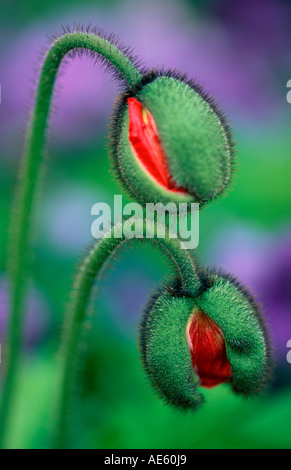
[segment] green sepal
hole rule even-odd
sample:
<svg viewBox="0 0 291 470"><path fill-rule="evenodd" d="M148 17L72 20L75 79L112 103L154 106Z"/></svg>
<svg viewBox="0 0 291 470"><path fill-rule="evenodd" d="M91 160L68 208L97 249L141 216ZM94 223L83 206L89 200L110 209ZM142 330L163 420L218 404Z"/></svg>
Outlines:
<svg viewBox="0 0 291 470"><path fill-rule="evenodd" d="M146 308L140 327L140 346L143 365L152 384L158 393L167 403L179 408L188 409L190 408L195 409L204 401L202 395L197 391L197 387L199 379L192 369L191 362L190 353L186 337L186 326L193 307L193 299L185 296L176 296L164 289L157 294L153 296Z"/></svg>
<svg viewBox="0 0 291 470"><path fill-rule="evenodd" d="M247 396L252 396L262 392L268 383L271 375L272 364L270 340L266 325L259 307L249 291L231 276L219 273L209 273L209 280L210 285L195 301L196 305L200 308L218 324L224 335L227 357L230 363L232 371L231 385L235 392Z"/></svg>

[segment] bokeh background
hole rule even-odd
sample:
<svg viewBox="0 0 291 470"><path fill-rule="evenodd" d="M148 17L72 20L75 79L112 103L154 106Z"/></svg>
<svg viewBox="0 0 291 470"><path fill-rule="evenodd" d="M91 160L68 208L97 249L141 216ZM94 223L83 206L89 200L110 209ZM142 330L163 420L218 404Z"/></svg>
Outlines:
<svg viewBox="0 0 291 470"><path fill-rule="evenodd" d="M137 346L137 328L141 310L148 296L168 268L158 253L145 248L127 252L103 280L94 306L84 370L80 377L83 398L75 405L78 412L77 447L91 448L287 448L291 446L291 365L287 361L287 342L291 337L291 181L290 140L291 106L287 101L287 82L291 77L291 7L289 2L281 0L212 1L160 0L137 1L133 0L53 0L46 2L31 0L1 0L0 31L0 80L2 92L0 108L0 271L0 342L4 341L8 296L5 272L8 222L26 125L41 61L41 52L48 44L47 35L59 30L62 24L72 25L74 20L96 25L121 37L124 44L132 46L145 65L177 68L195 78L218 100L234 127L238 154L238 165L232 191L200 213L199 255L204 264L219 266L236 275L249 287L263 305L273 338L276 361L275 377L270 390L262 397L247 401L233 395L226 384L205 392L207 403L196 413L181 414L164 405L155 395L144 376ZM109 172L106 142L107 125L118 89L109 75L85 57L67 61L58 79L51 121L46 175L37 215L33 265L28 299L22 371L17 392L10 447L41 448L47 446L56 359L63 313L76 264L90 241L91 207L97 201L113 203L113 194L121 193Z"/></svg>

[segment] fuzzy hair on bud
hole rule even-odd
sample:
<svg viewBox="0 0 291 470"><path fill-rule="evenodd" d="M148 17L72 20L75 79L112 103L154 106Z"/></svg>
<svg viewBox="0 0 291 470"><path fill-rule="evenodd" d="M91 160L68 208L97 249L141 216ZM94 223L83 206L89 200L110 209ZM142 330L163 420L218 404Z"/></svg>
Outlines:
<svg viewBox="0 0 291 470"><path fill-rule="evenodd" d="M196 299L196 304L213 320L218 324L224 335L227 355L232 371L231 386L236 393L246 396L254 396L262 392L269 383L273 366L271 341L264 318L259 306L252 294L232 276L220 272L216 273L209 271L209 286L202 295Z"/></svg>
<svg viewBox="0 0 291 470"><path fill-rule="evenodd" d="M142 361L146 372L154 388L158 394L166 403L178 408L185 409L196 409L203 401L203 397L197 390L198 378L192 370L190 353L185 332L186 325L192 310L193 301L190 297L182 296L176 296L162 288L158 293L154 294L150 300L144 312L143 318L140 325L140 346Z"/></svg>
<svg viewBox="0 0 291 470"><path fill-rule="evenodd" d="M113 115L110 136L113 169L123 188L134 198L144 204L149 201L166 203L193 202L204 204L220 196L230 184L234 165L234 146L231 128L222 112L214 101L199 85L176 72L163 70L148 72L137 86L129 88L121 97ZM131 143L131 133L133 116L131 105L133 98L140 106L141 110L138 124L134 138L143 144L135 148Z"/></svg>
<svg viewBox="0 0 291 470"><path fill-rule="evenodd" d="M146 372L156 391L167 403L182 409L196 409L203 401L203 396L200 392L200 386L211 387L227 381L235 393L248 397L254 396L262 392L268 384L272 369L272 354L269 335L259 307L250 293L229 275L207 271L201 276L202 286L196 298L182 291L178 281L158 291L150 300L145 310L140 327L140 345L142 360ZM189 343L189 325L193 319L196 321L197 311L201 317L194 326L192 350Z"/></svg>

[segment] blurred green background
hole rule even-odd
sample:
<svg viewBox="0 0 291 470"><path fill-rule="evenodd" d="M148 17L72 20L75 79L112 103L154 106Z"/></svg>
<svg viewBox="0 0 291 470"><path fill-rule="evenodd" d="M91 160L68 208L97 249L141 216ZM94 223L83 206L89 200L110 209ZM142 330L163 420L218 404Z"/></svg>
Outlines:
<svg viewBox="0 0 291 470"><path fill-rule="evenodd" d="M137 345L137 328L142 308L148 297L168 268L159 254L146 247L126 253L103 280L94 304L84 370L80 372L81 401L76 403L76 447L88 448L291 448L291 365L287 361L287 342L291 337L291 181L290 140L291 106L286 99L291 60L290 2L281 1L222 1L150 0L146 2L133 0L107 1L54 0L47 2L29 0L5 2L1 0L0 33L0 80L2 93L0 108L0 204L1 210L0 253L0 340L3 345L7 315L7 280L5 274L8 220L24 140L23 135L31 106L43 49L49 45L47 35L59 30L62 24L72 25L74 20L92 24L120 36L124 44L132 46L145 65L177 68L198 80L218 101L234 127L238 162L233 188L227 195L201 212L199 254L204 265L222 267L236 275L249 287L263 305L273 338L276 361L273 385L263 397L247 401L233 395L226 384L204 392L207 402L197 413L182 414L166 406L155 395L146 379L140 363ZM24 335L23 365L14 410L13 431L8 445L15 448L42 448L47 446L56 359L63 314L76 265L90 240L91 206L98 201L113 203L113 195L121 193L110 172L106 146L107 123L119 89L109 76L87 57L66 61L57 83L49 136L47 166L37 214L33 264L27 306L28 314Z"/></svg>

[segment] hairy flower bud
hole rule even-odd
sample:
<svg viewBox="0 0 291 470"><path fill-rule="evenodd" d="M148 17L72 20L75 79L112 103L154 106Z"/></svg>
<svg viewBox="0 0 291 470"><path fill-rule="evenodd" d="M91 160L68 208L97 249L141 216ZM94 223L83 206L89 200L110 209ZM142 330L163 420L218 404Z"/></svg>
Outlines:
<svg viewBox="0 0 291 470"><path fill-rule="evenodd" d="M140 340L142 359L147 373L154 387L167 402L177 407L186 408L196 408L203 400L199 386L210 388L225 382L229 383L234 392L246 396L253 396L261 392L267 384L272 366L269 337L259 309L249 292L228 275L210 272L206 274L205 284L199 295L195 298L180 290L177 283L172 287L162 289L151 299L145 311L140 330Z"/></svg>
<svg viewBox="0 0 291 470"><path fill-rule="evenodd" d="M113 144L112 153L114 168L123 186L135 199L144 204L148 202L161 202L165 204L169 202L194 202L205 203L220 195L230 182L234 155L233 143L230 128L222 113L212 99L196 84L173 72L148 73L137 88L131 88L122 96L113 118L111 135Z"/></svg>

